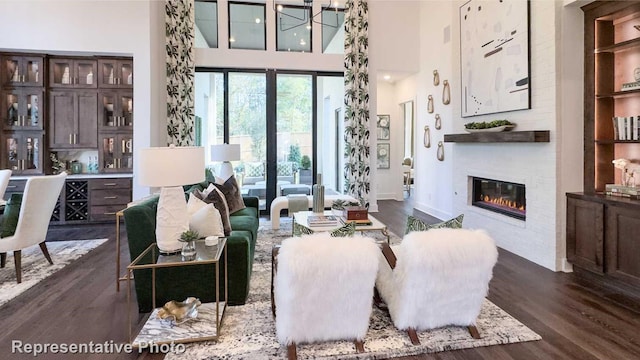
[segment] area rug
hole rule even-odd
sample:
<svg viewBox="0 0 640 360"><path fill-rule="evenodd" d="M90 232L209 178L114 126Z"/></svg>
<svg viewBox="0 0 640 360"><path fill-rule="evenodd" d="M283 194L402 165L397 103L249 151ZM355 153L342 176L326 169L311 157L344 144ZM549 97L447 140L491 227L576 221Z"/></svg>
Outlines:
<svg viewBox="0 0 640 360"><path fill-rule="evenodd" d="M483 337L478 340L471 338L466 328L448 327L418 333L421 342L419 346L412 345L406 333L395 329L388 313L374 307L365 343L365 353L357 354L352 342L343 341L298 345L298 359L338 358L343 359L384 359L394 357L511 343L539 340L541 337L501 309L486 299L476 325ZM286 358L286 347L281 347L276 338L275 325L270 306L271 247L291 235L291 219L283 219L280 230L272 230L269 221L261 220L251 282L250 296L245 306L228 307L224 315L220 336L218 342L206 342L187 344L185 352L179 354L171 353L166 356L166 360L181 359L277 359ZM365 235L383 239L382 234L371 232ZM395 235L391 233L391 242L396 243L401 240Z"/></svg>
<svg viewBox="0 0 640 360"><path fill-rule="evenodd" d="M9 301L82 256L107 241L107 239L91 240L61 241L47 242L47 247L54 263L53 265L49 264L42 252L39 246L32 246L22 251L22 281L19 285L16 281L15 265L12 252L7 254L7 260L5 268L0 269L0 307Z"/></svg>

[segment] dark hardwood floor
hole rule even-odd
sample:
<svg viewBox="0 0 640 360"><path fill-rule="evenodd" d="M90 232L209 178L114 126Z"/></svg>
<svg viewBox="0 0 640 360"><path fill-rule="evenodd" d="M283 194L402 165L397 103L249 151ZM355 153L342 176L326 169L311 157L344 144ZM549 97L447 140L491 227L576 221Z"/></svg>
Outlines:
<svg viewBox="0 0 640 360"><path fill-rule="evenodd" d="M620 304L613 301L617 296L586 287L571 274L554 273L513 254L501 250L490 286L489 299L543 337L542 341L479 348L402 358L405 359L640 359L640 309L638 304L630 302ZM109 242L58 272L0 308L0 359L34 359L32 355L11 353L12 340L19 340L25 343L103 343L108 342L121 343L126 341L126 291L115 292L115 225L108 224L101 226L66 227L51 228L49 240L109 238ZM407 214L413 213L411 198L404 202L380 201L377 217L388 225L395 234L403 234ZM162 354L136 353L130 354L39 355L37 359L162 359ZM123 229L123 259L128 259L126 236ZM416 211L415 216L431 222L438 220ZM13 261L10 255L6 268L0 271L13 271ZM134 311L138 325L140 319Z"/></svg>

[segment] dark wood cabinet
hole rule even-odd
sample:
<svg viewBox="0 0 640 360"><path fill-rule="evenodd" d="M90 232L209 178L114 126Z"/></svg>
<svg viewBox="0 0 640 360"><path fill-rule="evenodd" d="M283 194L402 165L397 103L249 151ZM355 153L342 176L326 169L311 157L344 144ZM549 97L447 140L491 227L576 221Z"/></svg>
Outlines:
<svg viewBox="0 0 640 360"><path fill-rule="evenodd" d="M574 198L567 198L567 257L573 264L598 273L604 273L604 205L599 203L592 202Z"/></svg>
<svg viewBox="0 0 640 360"><path fill-rule="evenodd" d="M49 95L49 101L50 111L48 132L49 134L49 147L52 149L93 149L97 148L97 92L77 91L51 91Z"/></svg>
<svg viewBox="0 0 640 360"><path fill-rule="evenodd" d="M102 133L100 136L99 161L100 167L102 172L114 172L118 173L123 172L133 172L133 139L132 134L120 133Z"/></svg>
<svg viewBox="0 0 640 360"><path fill-rule="evenodd" d="M120 88L131 89L133 86L133 61L130 59L100 59L98 62L99 75L98 79L100 88Z"/></svg>
<svg viewBox="0 0 640 360"><path fill-rule="evenodd" d="M1 164L3 169L12 169L12 175L36 175L44 173L43 164L44 149L43 148L43 131L17 131L15 132L4 132L2 135L2 153Z"/></svg>
<svg viewBox="0 0 640 360"><path fill-rule="evenodd" d="M8 54L0 57L2 64L0 68L0 81L3 87L29 86L34 87L43 87L43 74L44 58L43 56L15 55Z"/></svg>
<svg viewBox="0 0 640 360"><path fill-rule="evenodd" d="M99 92L99 100L98 119L100 131L118 131L131 132L133 128L133 93L129 90L104 90Z"/></svg>
<svg viewBox="0 0 640 360"><path fill-rule="evenodd" d="M96 78L97 68L97 60L90 58L49 58L49 87L77 88L97 88L98 82Z"/></svg>
<svg viewBox="0 0 640 360"><path fill-rule="evenodd" d="M0 109L2 125L2 130L43 130L44 99L44 92L43 88L33 88L29 87L19 88L14 88L0 91Z"/></svg>
<svg viewBox="0 0 640 360"><path fill-rule="evenodd" d="M106 178L102 179L91 179L89 184L91 205L90 208L90 221L114 221L116 212L125 208L132 198L131 187L132 182L130 178Z"/></svg>
<svg viewBox="0 0 640 360"><path fill-rule="evenodd" d="M637 231L640 229L640 205L635 208L624 207L616 204L612 204L607 207L606 232L605 236L606 248L606 271L608 275L629 284L632 284L640 289L640 238Z"/></svg>

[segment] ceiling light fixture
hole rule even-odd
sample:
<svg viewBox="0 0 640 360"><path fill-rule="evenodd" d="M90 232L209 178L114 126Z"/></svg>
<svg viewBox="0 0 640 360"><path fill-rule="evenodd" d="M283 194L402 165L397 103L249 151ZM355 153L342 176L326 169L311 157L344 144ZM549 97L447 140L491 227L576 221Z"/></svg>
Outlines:
<svg viewBox="0 0 640 360"><path fill-rule="evenodd" d="M389 75L385 75L383 76L384 80L389 81L391 78L391 76Z"/></svg>
<svg viewBox="0 0 640 360"><path fill-rule="evenodd" d="M284 7L281 3L276 5L275 0L273 0L273 9L274 11L280 19L280 31L287 31L302 26L306 26L306 30L310 30L312 21L321 25L336 28L340 27L341 25L338 20L338 10L343 10L338 7L338 1L331 2L330 0L327 5L321 5L321 10L317 13L312 15L313 0L302 0L304 4L304 17L299 17L294 15L288 14L284 12ZM319 22L316 17L326 10L334 10L335 16L335 23L324 23L321 18ZM301 21L300 23L287 27L283 27L282 22L282 16Z"/></svg>
<svg viewBox="0 0 640 360"><path fill-rule="evenodd" d="M235 43L235 38L234 37L230 37L229 40L229 42L233 43L234 41Z"/></svg>
<svg viewBox="0 0 640 360"><path fill-rule="evenodd" d="M255 21L256 24L260 24L261 23L261 19L260 18L256 18Z"/></svg>

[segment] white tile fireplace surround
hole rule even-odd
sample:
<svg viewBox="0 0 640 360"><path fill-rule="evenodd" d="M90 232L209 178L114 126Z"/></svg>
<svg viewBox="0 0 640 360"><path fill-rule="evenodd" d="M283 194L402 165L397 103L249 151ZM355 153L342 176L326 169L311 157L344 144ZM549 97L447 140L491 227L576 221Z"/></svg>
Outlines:
<svg viewBox="0 0 640 360"><path fill-rule="evenodd" d="M556 228L556 201L555 158L554 147L548 144L488 144L458 144L454 146L453 188L454 192L453 201L454 214L464 213L463 227L467 228L484 229L494 238L498 246L552 270L560 270L565 250L558 251L557 242L560 237ZM521 220L472 205L472 177L499 180L526 185L526 220Z"/></svg>

